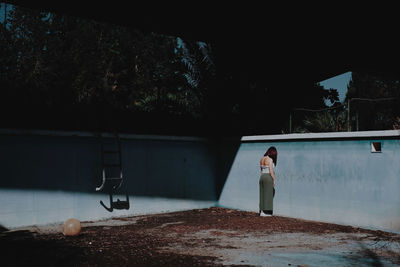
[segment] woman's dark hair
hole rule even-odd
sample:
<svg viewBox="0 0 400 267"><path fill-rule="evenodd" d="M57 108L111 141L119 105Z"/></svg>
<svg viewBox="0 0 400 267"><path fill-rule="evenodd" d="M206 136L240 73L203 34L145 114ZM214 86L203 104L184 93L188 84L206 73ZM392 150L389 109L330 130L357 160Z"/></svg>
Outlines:
<svg viewBox="0 0 400 267"><path fill-rule="evenodd" d="M273 161L275 166L277 165L277 157L278 153L276 148L273 146L272 146L269 148L268 149L264 155L265 156L266 156L270 157Z"/></svg>

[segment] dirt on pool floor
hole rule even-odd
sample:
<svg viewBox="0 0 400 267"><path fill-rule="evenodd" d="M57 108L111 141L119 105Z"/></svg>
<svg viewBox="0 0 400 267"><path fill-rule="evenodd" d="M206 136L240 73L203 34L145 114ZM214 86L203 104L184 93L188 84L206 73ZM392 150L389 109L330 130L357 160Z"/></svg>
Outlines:
<svg viewBox="0 0 400 267"><path fill-rule="evenodd" d="M62 224L27 227L0 232L0 251L2 263L10 262L9 266L187 266L351 266L400 266L400 234L371 230L348 226L296 219L278 216L268 217L260 217L255 213L213 207L213 208L149 215L114 218L102 221L90 222L82 222L82 230L80 235L75 237L66 237L61 233Z"/></svg>

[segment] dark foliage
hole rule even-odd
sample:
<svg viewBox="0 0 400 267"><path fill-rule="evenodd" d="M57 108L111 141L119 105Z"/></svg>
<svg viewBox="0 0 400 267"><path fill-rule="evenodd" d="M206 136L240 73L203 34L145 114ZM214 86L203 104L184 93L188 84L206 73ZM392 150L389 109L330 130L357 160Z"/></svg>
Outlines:
<svg viewBox="0 0 400 267"><path fill-rule="evenodd" d="M0 41L0 86L1 90L0 109L2 128L18 128L72 130L185 135L228 135L265 134L288 132L290 111L296 107L325 108L324 98L336 102L337 92L332 89L328 91L318 84L307 81L288 81L288 77L271 77L264 67L264 57L253 54L249 56L260 58L260 64L249 65L247 59L242 56L244 51L251 52L253 44L242 46L245 36L238 36L238 43L221 44L207 43L167 36L75 17L12 6L1 28Z"/></svg>

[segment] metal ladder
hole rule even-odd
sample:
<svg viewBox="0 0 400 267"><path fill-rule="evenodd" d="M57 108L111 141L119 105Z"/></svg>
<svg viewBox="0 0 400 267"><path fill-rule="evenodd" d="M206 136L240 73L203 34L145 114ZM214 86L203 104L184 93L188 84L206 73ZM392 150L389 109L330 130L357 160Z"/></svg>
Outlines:
<svg viewBox="0 0 400 267"><path fill-rule="evenodd" d="M102 176L102 183L99 187L95 187L97 192L101 191L105 188L107 188L109 192L110 202L110 207L107 207L101 200L100 203L107 211L111 212L115 209L129 209L129 198L126 192L126 200L120 201L122 200L113 201L113 195L120 189L123 182L122 162L121 143L120 138L118 134L114 134L115 138L109 138L103 137L100 133L101 143L101 154ZM110 177L108 177L108 172L114 174ZM120 170L116 172L116 168ZM115 173L119 173L119 175Z"/></svg>

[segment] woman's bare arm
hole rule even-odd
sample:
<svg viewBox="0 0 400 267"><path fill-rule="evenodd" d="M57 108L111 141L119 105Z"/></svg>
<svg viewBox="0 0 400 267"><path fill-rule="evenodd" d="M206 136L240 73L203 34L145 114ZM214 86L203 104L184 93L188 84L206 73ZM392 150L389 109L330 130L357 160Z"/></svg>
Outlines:
<svg viewBox="0 0 400 267"><path fill-rule="evenodd" d="M262 167L261 166L265 164L263 164L264 157L262 158L261 158L260 162L260 172L262 172Z"/></svg>
<svg viewBox="0 0 400 267"><path fill-rule="evenodd" d="M273 162L271 158L268 162L269 168L270 173L273 180L273 184L275 187L275 176Z"/></svg>

